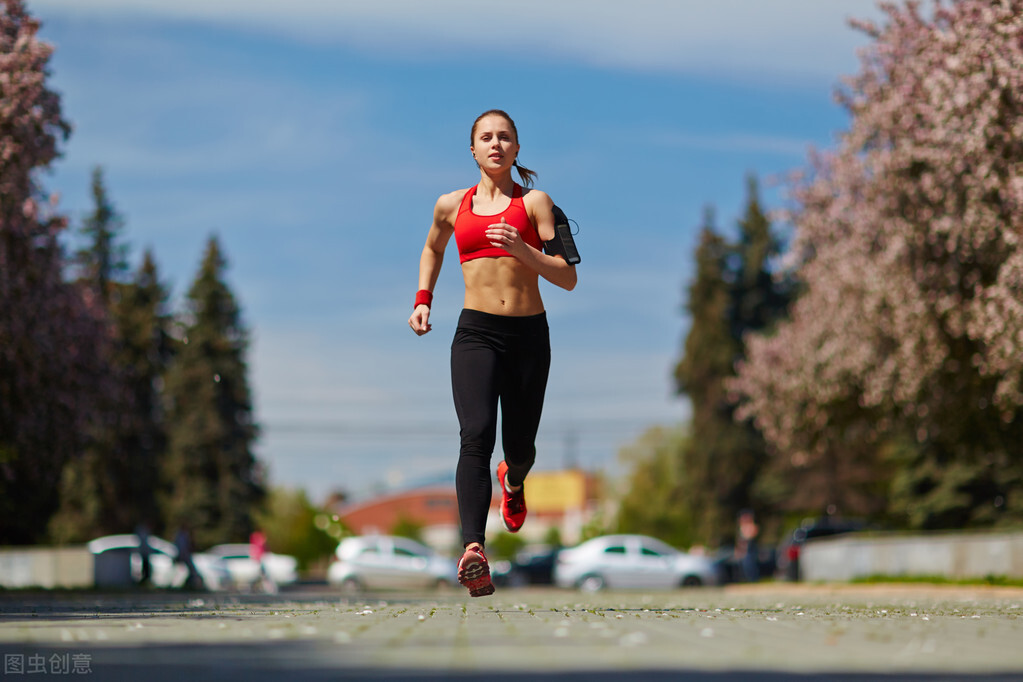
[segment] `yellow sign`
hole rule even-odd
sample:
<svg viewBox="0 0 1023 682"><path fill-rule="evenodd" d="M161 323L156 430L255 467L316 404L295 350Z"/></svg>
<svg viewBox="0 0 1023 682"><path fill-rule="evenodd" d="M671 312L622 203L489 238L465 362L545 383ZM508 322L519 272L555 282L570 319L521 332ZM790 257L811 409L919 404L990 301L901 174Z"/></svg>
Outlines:
<svg viewBox="0 0 1023 682"><path fill-rule="evenodd" d="M562 513L566 511L582 509L586 501L586 485L584 472L579 471L561 471L557 472L532 472L527 476L525 488L528 511L540 513Z"/></svg>

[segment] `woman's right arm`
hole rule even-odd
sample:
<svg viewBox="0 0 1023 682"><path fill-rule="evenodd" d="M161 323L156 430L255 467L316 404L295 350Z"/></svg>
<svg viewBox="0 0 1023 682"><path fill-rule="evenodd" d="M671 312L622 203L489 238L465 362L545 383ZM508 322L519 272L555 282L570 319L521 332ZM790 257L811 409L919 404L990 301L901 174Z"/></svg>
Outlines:
<svg viewBox="0 0 1023 682"><path fill-rule="evenodd" d="M452 198L459 192L441 196L435 205L433 220L421 255L419 273L419 290L433 291L439 276L447 243L453 233L452 206ZM415 308L409 320L410 327L418 335L426 334L432 328L429 322L430 306L421 302ZM460 197L454 200L454 211L460 201Z"/></svg>

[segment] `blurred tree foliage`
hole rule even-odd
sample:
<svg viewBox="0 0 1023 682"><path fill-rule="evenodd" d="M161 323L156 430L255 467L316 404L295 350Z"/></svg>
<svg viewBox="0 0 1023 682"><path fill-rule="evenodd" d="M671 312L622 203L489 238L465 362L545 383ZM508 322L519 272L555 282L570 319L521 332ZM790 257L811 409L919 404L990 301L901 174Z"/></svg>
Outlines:
<svg viewBox="0 0 1023 682"><path fill-rule="evenodd" d="M755 508L762 516L781 501L769 495L773 488L760 482L767 460L766 442L749 421L736 421L734 397L729 394L726 382L734 376L736 363L742 360L745 334L768 329L783 317L795 289L790 279L773 275L771 267L782 249L760 204L757 180L749 176L745 212L737 226L738 238L732 243L716 231L712 210L707 210L696 253L696 274L688 289L686 308L691 321L680 359L674 369L677 391L688 396L692 406L692 424L688 441L678 452L685 475L677 478L679 487L674 503L686 506L686 515L693 520L693 540L710 546L731 543L739 510Z"/></svg>
<svg viewBox="0 0 1023 682"><path fill-rule="evenodd" d="M275 487L270 490L262 506L254 515L255 525L266 533L269 548L272 552L294 556L298 560L299 570L303 571L331 556L339 541L317 526L317 518L326 513L311 504L304 491Z"/></svg>
<svg viewBox="0 0 1023 682"><path fill-rule="evenodd" d="M557 526L551 526L544 535L543 544L549 545L553 547L562 547L564 543L563 542L561 532Z"/></svg>
<svg viewBox="0 0 1023 682"><path fill-rule="evenodd" d="M757 511L765 536L778 532L788 487L768 466L767 443L751 422L735 419L736 403L727 386L744 354L744 338L748 333L768 329L783 318L796 289L792 279L772 273L782 248L760 203L757 179L748 177L745 210L737 225L737 238L731 242L716 229L713 208L706 209L695 254L696 272L688 287L685 308L691 322L674 373L677 391L687 396L692 404L692 421L685 431L653 428L619 454L631 472L614 527L619 532L641 533L657 537L675 546L686 547L695 544L714 547L733 543L739 511L748 508Z"/></svg>
<svg viewBox="0 0 1023 682"><path fill-rule="evenodd" d="M248 347L248 333L233 294L224 280L226 262L216 237L211 237L198 273L187 294L185 308L177 324L178 352L167 373L165 392L168 446L162 469L164 486L160 500L164 521L168 526L187 525L193 527L196 546L202 547L225 541L244 542L253 529L252 516L265 494L262 470L250 449L258 433L253 418L245 355Z"/></svg>
<svg viewBox="0 0 1023 682"><path fill-rule="evenodd" d="M779 249L754 201L750 200L737 244L728 244L707 220L696 255L697 273L687 300L692 323L676 373L678 388L693 401L693 426L688 446L679 450L689 491L680 498L691 505L702 539L725 537L740 506L778 515L795 511L881 516L895 525L924 529L1018 525L1023 519L1023 224L1023 95L1023 0L962 0L922 12L918 2L885 4L886 24L855 22L875 43L862 53L862 69L836 93L851 119L834 152L816 153L791 185L793 240L783 272L769 266ZM655 471L666 469L654 459L643 465Z"/></svg>
<svg viewBox="0 0 1023 682"><path fill-rule="evenodd" d="M59 542L83 542L99 535L126 532L141 524L154 531L160 527L156 498L160 458L166 446L159 389L172 355L168 293L159 281L156 266L151 254L147 252L137 273L128 273L127 248L119 239L123 223L109 199L99 167L94 171L92 186L95 209L84 221L81 232L88 242L76 255L80 275L78 283L94 292L108 329L108 387L96 403L97 417L90 428L88 444L82 456L67 463L62 474L59 511L50 522L50 537Z"/></svg>
<svg viewBox="0 0 1023 682"><path fill-rule="evenodd" d="M691 445L691 439L682 428L654 427L645 432L635 443L623 449L619 454L621 461L631 472L627 479L625 491L620 501L616 520L609 531L623 533L637 533L656 537L676 547L688 547L696 541L698 520L693 514L694 500L684 499L690 488L682 455Z"/></svg>
<svg viewBox="0 0 1023 682"><path fill-rule="evenodd" d="M799 491L824 480L823 494L841 509L852 503L848 493L878 494L899 523L923 529L1020 524L1023 520L1023 137L1023 0L962 0L922 12L918 3L885 4L886 24L856 23L874 43L862 53L862 69L837 93L851 120L836 150L816 155L793 189L795 237L789 259L804 288L788 319L770 334L751 336L746 358L732 387L742 396L741 415L755 420L776 452L776 464ZM877 475L863 476L879 463L888 470L879 492ZM858 479L876 488L872 491L849 484Z"/></svg>
<svg viewBox="0 0 1023 682"><path fill-rule="evenodd" d="M244 357L248 339L234 298L220 278L224 264L217 242L211 239L202 267L177 323L181 352L177 363L171 329L175 321L152 254L146 252L137 271L131 274L122 221L110 199L99 167L92 174L93 211L85 217L80 231L84 244L69 260L59 240L68 223L36 180L53 162L72 127L63 117L59 95L47 87L52 47L37 38L39 25L20 0L0 0L0 247L0 517L0 544L29 544L45 540L82 541L107 533L128 532L142 524L159 533L193 526L197 540L209 543L247 539L253 507L262 496L261 472L249 448L255 435Z"/></svg>
<svg viewBox="0 0 1023 682"><path fill-rule="evenodd" d="M159 514L156 491L161 487L160 473L163 456L167 448L167 426L163 397L164 379L175 358L176 345L171 335L173 314L169 306L169 289L161 282L153 254L147 250L131 282L121 289L120 297L113 309L119 343L116 361L127 396L127 416L123 424L123 436L126 450L132 455L126 472L133 482L126 487L124 503L138 519L158 519L153 529L165 533L174 530Z"/></svg>
<svg viewBox="0 0 1023 682"><path fill-rule="evenodd" d="M48 64L53 48L37 38L39 23L28 14L21 0L0 1L0 159L0 308L0 519L0 544L27 544L39 540L59 503L59 480L66 463L82 456L97 403L107 386L104 358L108 341L104 322L93 293L65 280L63 253L58 240L67 220L56 214L51 200L34 180L59 156L58 145L69 136L70 126L62 115L59 95L47 87Z"/></svg>
<svg viewBox="0 0 1023 682"><path fill-rule="evenodd" d="M525 539L518 535L501 530L488 541L486 547L488 556L491 560L504 559L510 560L514 557L516 553L524 547L526 543Z"/></svg>
<svg viewBox="0 0 1023 682"><path fill-rule="evenodd" d="M423 533L424 527L422 523L412 518L402 515L398 519L390 530L391 534L396 536L403 537L419 542L423 542Z"/></svg>
<svg viewBox="0 0 1023 682"><path fill-rule="evenodd" d="M77 250L74 259L79 271L79 281L91 287L108 309L118 296L118 292L128 277L130 269L128 262L129 247L122 239L124 222L112 203L103 180L103 168L97 167L92 171L91 192L95 208L83 221L80 231L87 243Z"/></svg>

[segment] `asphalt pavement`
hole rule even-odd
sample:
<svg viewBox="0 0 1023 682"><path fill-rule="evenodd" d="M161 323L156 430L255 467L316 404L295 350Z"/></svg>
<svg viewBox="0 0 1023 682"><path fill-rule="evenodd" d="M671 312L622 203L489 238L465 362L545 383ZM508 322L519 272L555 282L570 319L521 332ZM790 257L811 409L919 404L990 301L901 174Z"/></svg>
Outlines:
<svg viewBox="0 0 1023 682"><path fill-rule="evenodd" d="M155 592L0 592L0 680L71 676L102 680L186 681L263 680L498 680L707 680L711 682L866 681L966 680L983 682L1023 680L1023 589L905 585L829 586L773 583L654 592L610 592L593 595L554 589L501 589L491 597L471 599L459 591L435 593L382 593L345 597L326 587L302 587L276 595Z"/></svg>

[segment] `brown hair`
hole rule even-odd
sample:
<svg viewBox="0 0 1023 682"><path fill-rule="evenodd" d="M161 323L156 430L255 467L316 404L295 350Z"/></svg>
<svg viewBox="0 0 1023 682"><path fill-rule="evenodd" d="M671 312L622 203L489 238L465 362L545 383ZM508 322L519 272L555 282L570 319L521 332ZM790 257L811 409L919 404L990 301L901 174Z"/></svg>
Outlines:
<svg viewBox="0 0 1023 682"><path fill-rule="evenodd" d="M516 143L518 143L518 134L516 126L513 120L505 111L498 109L492 109L483 113L477 117L472 126L470 133L470 145L474 147L475 141L475 133L479 123L484 118L491 115L496 115L504 118L510 125L515 136ZM537 173L519 164L516 158L514 165L517 171L524 187L531 187L535 178Z"/></svg>

